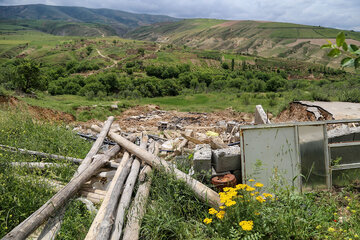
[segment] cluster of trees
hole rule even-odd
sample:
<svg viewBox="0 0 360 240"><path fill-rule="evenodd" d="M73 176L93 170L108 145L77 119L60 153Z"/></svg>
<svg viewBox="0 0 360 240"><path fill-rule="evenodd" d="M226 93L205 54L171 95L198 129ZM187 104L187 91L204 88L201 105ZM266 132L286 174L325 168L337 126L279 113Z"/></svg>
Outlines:
<svg viewBox="0 0 360 240"><path fill-rule="evenodd" d="M15 61L7 64L3 69L0 83L10 89L17 89L27 92L34 90L47 90L51 95L71 94L75 94L92 97L97 96L115 95L127 97L131 96L144 97L174 96L180 94L183 89L190 89L196 92L200 92L209 89L213 91L219 91L228 88L234 88L240 91L254 92L286 90L287 86L286 75L273 72L265 72L250 70L241 70L233 71L217 70L217 72L209 72L204 70L192 71L189 64L183 64L175 66L158 66L152 65L148 66L144 69L147 76L135 76L127 73L126 69L138 67L142 64L135 62L131 62L125 65L124 72L119 71L105 72L94 74L86 78L79 75L73 75L71 74L82 66L93 69L98 69L90 64L73 62L73 61L68 62L65 67L53 67L43 66L37 63L33 60L23 59L19 59Z"/></svg>

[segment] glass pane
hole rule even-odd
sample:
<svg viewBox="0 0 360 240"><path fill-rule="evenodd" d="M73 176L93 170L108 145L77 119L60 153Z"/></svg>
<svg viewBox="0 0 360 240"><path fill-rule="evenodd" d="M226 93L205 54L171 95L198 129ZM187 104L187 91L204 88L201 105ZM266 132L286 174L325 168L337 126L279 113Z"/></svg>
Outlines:
<svg viewBox="0 0 360 240"><path fill-rule="evenodd" d="M349 186L350 184L360 189L360 169L349 169L345 170L332 170L332 182L333 186L341 187L344 186Z"/></svg>
<svg viewBox="0 0 360 240"><path fill-rule="evenodd" d="M301 157L301 172L303 176L302 181L303 186L302 186L305 191L316 189L327 189L326 175L327 177L326 165L325 146L324 141L325 141L323 125L319 125L315 126L298 126L299 132L300 155Z"/></svg>
<svg viewBox="0 0 360 240"><path fill-rule="evenodd" d="M289 127L258 128L250 129L244 129L242 133L243 137L242 149L243 153L242 165L243 167L243 175L245 179L253 178L262 183L266 186L270 186L273 181L295 187L295 189L300 190L300 169L298 157L295 133L295 126Z"/></svg>
<svg viewBox="0 0 360 240"><path fill-rule="evenodd" d="M360 145L356 146L357 145L353 146L335 147L331 147L331 158L332 162L336 162L338 164L345 164L356 163L360 163Z"/></svg>

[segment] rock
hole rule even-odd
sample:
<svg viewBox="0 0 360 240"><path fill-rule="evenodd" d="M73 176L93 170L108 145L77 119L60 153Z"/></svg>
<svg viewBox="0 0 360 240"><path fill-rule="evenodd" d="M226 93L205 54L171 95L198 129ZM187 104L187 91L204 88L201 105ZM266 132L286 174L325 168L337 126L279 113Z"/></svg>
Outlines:
<svg viewBox="0 0 360 240"><path fill-rule="evenodd" d="M230 146L232 147L222 149L214 150L212 153L212 163L214 167L216 172L222 172L241 169L241 164L240 147L238 146Z"/></svg>

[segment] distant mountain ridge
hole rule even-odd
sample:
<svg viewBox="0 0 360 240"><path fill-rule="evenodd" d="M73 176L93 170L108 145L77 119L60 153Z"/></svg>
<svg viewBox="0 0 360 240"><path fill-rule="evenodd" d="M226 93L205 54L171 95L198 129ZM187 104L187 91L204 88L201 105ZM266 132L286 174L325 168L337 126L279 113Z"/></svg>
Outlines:
<svg viewBox="0 0 360 240"><path fill-rule="evenodd" d="M24 20L19 23L23 23L26 21L34 22L34 20L42 22L51 21L71 23L81 25L84 23L96 24L101 25L105 25L113 29L116 34L121 36L130 30L134 29L141 26L146 26L154 23L163 22L172 22L180 20L172 17L161 15L137 14L118 10L104 9L94 9L82 7L57 6L53 6L41 4L29 4L31 5L0 6L0 20Z"/></svg>

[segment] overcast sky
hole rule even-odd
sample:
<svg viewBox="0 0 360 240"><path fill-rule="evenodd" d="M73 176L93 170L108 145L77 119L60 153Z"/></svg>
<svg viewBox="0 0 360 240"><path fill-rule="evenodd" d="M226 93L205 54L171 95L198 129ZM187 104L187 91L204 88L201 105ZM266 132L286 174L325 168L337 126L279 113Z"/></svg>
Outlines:
<svg viewBox="0 0 360 240"><path fill-rule="evenodd" d="M212 18L242 20L262 20L284 22L298 23L312 25L318 25L330 27L360 31L360 0L90 0L86 1L82 0L0 0L0 5L15 5L41 3L50 5L73 6L80 6L92 8L107 8L133 12L138 13L159 14L182 18Z"/></svg>

